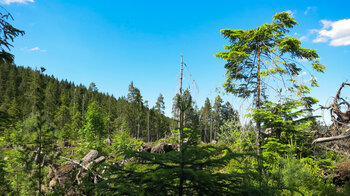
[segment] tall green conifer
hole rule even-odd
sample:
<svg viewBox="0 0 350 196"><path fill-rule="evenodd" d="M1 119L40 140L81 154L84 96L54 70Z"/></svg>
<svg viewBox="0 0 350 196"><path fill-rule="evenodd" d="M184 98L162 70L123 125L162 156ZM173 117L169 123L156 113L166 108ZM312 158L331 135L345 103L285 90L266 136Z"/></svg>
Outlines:
<svg viewBox="0 0 350 196"><path fill-rule="evenodd" d="M255 108L261 108L264 83L264 78L269 76L273 77L278 76L286 76L291 85L287 90L295 89L298 92L303 92L307 87L297 82L296 78L302 70L296 60L303 59L310 61L313 69L322 72L326 69L325 66L319 63L319 56L314 49L301 48L301 42L297 37L288 37L289 30L298 24L290 14L291 13L283 12L273 16L274 21L272 23L263 25L254 29L244 30L236 29L238 30L225 29L221 30L221 34L230 41L230 45L225 46L225 52L217 53L215 56L226 60L225 68L227 69L226 76L226 81L223 86L225 90L243 98L254 95L255 99ZM261 121L256 121L258 153L261 154ZM311 82L313 86L317 84L314 77Z"/></svg>

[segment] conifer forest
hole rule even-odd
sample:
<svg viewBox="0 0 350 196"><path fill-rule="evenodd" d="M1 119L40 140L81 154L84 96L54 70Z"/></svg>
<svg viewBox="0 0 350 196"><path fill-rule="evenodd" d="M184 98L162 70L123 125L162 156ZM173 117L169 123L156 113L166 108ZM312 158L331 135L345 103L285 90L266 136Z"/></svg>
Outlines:
<svg viewBox="0 0 350 196"><path fill-rule="evenodd" d="M319 102L319 97L312 97L311 90L320 86L316 77L327 77L327 65L323 63L317 50L303 47L303 40L294 36L294 28L298 23L291 12L278 12L263 24L249 29L238 27L218 31L224 44L212 58L219 59L225 69L224 83L220 83L221 91L214 98L206 97L203 105L197 104L193 94L193 90L182 84L184 64L179 53L178 64L180 86L168 87L176 89L170 115L166 115L164 94L153 87L158 96L154 105L150 104L130 75L127 95L117 97L111 93L100 91L94 81L87 86L48 74L45 66L33 67L17 65L12 49L16 47L16 39L25 39L27 30L16 27L11 13L1 8L0 16L0 195L192 195L350 195L350 102L345 93L350 86L346 80L332 91L324 92L324 96L331 97L328 105ZM231 96L249 103L242 113L239 104L223 97ZM330 124L326 125L317 111L327 112ZM306 81L299 76L306 73L312 78Z"/></svg>

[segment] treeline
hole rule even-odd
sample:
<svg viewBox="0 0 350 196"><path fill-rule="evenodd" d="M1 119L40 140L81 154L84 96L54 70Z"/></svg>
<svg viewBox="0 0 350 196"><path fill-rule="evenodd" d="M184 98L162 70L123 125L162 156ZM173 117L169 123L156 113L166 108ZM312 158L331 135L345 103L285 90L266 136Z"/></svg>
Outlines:
<svg viewBox="0 0 350 196"><path fill-rule="evenodd" d="M79 136L78 132L83 128L85 121L86 114L90 105L94 103L102 109L102 117L107 119L103 127L107 137L111 137L111 135L124 133L134 138L149 142L158 140L171 135L171 130L175 129L178 125L178 112L176 109L176 98L178 95L174 97L173 110L174 118L169 118L164 115L165 106L163 94L160 94L154 106L150 108L148 101L144 100L139 89L131 82L127 96L116 98L112 95L99 92L95 84L92 82L88 88L81 84L77 85L64 79L60 81L53 76L45 75L45 69L34 70L29 67L18 66L8 63L0 63L0 110L4 116L7 116L6 124L13 125L17 122L24 122L39 110L43 111L43 119L46 125L55 130L55 135L60 139L77 139ZM216 139L224 122L230 119L239 120L237 111L234 110L229 102L224 103L220 96L217 96L213 105L207 97L203 107L199 109L195 102L191 100L191 107L186 111L185 118L185 126L200 130L202 142L209 142ZM184 96L191 97L190 91L186 90Z"/></svg>
<svg viewBox="0 0 350 196"><path fill-rule="evenodd" d="M129 87L129 93L127 97L116 98L112 95L99 92L95 84L92 82L88 88L83 85L77 85L66 80L60 81L53 76L44 75L44 67L39 70L34 70L28 67L27 68L6 63L0 63L0 109L4 115L8 115L10 120L7 123L12 125L18 122L24 121L39 110L43 110L43 117L46 124L55 129L58 137L62 139L75 139L79 130L84 124L84 118L89 106L94 102L103 109L103 114L108 120L105 127L107 133L110 134L123 131L128 133L132 137L141 138L147 140L147 130L151 139L163 137L169 132L171 119L164 115L164 102L161 94L155 107L151 108L143 101L139 90L131 83ZM43 105L40 107L36 106Z"/></svg>
<svg viewBox="0 0 350 196"><path fill-rule="evenodd" d="M221 129L225 122L230 121L236 121L239 125L239 115L237 111L233 109L232 105L228 102L224 102L220 96L217 96L213 104L210 102L209 98L206 98L204 105L199 109L194 101L192 101L192 97L188 88L183 94L184 99L189 100L191 103L184 113L184 127L190 127L195 130L200 130L201 140L206 143L211 142L218 139L218 136L226 131L226 130ZM179 96L179 93L174 97L174 101L172 111L175 119L179 119L180 112L176 104Z"/></svg>

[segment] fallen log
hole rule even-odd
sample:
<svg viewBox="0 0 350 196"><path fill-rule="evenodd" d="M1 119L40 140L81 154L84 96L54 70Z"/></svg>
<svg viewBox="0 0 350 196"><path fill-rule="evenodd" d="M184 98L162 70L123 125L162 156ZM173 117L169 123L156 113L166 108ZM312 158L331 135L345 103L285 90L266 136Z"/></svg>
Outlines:
<svg viewBox="0 0 350 196"><path fill-rule="evenodd" d="M89 168L85 166L79 162L62 156L59 157L66 160L67 160L75 164L80 166L82 168L87 171L89 171ZM107 179L103 177L99 174L93 171L91 171L93 175L97 176L102 179L105 180Z"/></svg>
<svg viewBox="0 0 350 196"><path fill-rule="evenodd" d="M89 163L97 158L99 155L98 151L94 150L90 150L89 153L82 158L82 162L85 163Z"/></svg>
<svg viewBox="0 0 350 196"><path fill-rule="evenodd" d="M336 136L327 137L315 139L312 143L313 144L319 143L328 142L339 140L350 138L350 128L345 131L345 134L340 135Z"/></svg>

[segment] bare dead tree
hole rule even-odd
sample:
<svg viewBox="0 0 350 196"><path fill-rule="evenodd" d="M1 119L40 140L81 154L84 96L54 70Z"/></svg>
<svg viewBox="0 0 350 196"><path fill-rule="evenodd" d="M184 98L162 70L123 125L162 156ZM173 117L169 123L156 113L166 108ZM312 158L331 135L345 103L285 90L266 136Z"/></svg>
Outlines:
<svg viewBox="0 0 350 196"><path fill-rule="evenodd" d="M331 118L332 121L331 130L334 134L332 134L333 136L321 138L319 138L313 141L313 144L318 143L327 142L349 138L350 138L350 128L345 131L345 133L339 135L340 130L341 130L350 124L350 103L345 100L345 99L341 97L341 93L342 89L346 86L350 86L350 83L343 82L334 98L334 99L333 103L328 106L321 106L321 110L322 109L330 110ZM343 106L345 106L345 110L341 108Z"/></svg>

